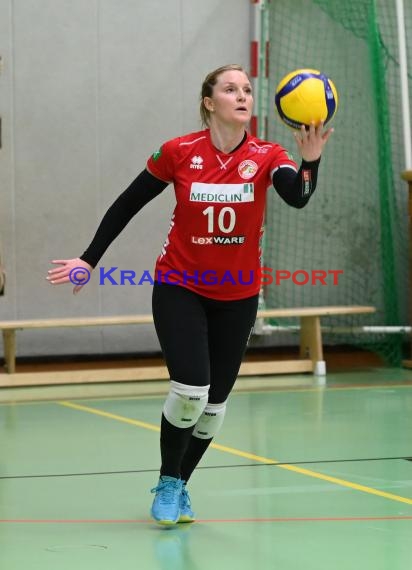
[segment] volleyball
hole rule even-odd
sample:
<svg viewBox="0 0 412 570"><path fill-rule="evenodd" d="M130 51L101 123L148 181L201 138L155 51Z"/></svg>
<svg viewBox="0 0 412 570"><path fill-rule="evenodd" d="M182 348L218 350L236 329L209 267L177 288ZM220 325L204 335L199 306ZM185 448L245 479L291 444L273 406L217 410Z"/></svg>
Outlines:
<svg viewBox="0 0 412 570"><path fill-rule="evenodd" d="M309 69L300 69L292 72L287 75L281 80L276 89L275 100L275 106L280 117L285 124L294 129L300 129L302 125L309 126L313 120L316 126L322 121L326 124L331 121L335 114L338 106L338 96L336 88L332 81L328 77L317 70Z"/></svg>

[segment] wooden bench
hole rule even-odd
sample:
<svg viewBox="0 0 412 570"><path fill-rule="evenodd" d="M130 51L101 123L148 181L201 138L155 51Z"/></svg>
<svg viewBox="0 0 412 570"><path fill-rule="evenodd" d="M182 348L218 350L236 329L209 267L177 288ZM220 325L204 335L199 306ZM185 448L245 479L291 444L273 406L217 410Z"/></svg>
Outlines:
<svg viewBox="0 0 412 570"><path fill-rule="evenodd" d="M125 315L115 316L38 319L8 321L0 321L0 329L3 335L5 370L0 376L0 387L12 386L58 384L165 379L169 378L166 366L141 366L122 368L99 369L25 373L16 371L16 331L21 330L72 327L98 327L107 326L153 324L152 315ZM365 314L375 312L375 308L368 306L331 306L327 307L312 307L281 309L271 309L258 311L257 319L273 318L275 319L296 317L300 318L300 348L296 360L272 360L242 363L239 375L243 376L268 374L309 372L319 375L324 375L326 371L323 355L322 337L320 321L321 317L343 315Z"/></svg>

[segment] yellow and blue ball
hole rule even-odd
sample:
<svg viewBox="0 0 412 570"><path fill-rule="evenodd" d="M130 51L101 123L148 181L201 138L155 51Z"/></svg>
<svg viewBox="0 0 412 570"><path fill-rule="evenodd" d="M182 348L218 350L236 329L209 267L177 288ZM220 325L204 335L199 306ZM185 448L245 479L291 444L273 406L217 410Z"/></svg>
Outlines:
<svg viewBox="0 0 412 570"><path fill-rule="evenodd" d="M325 125L331 121L335 114L338 106L338 96L336 88L332 81L318 70L308 69L300 69L292 72L287 75L281 80L276 89L275 100L275 106L283 122L293 129L300 129L302 125L309 126L313 121L317 126L322 120Z"/></svg>

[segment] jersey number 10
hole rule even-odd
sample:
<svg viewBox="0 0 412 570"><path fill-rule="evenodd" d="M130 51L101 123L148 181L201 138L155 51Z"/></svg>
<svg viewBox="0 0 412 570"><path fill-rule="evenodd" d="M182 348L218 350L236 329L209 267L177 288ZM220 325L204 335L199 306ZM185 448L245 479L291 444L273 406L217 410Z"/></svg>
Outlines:
<svg viewBox="0 0 412 570"><path fill-rule="evenodd" d="M236 215L234 209L230 207L225 207L220 210L217 220L219 231L225 233L229 233L233 231L236 221ZM206 208L202 213L208 217L208 233L214 233L215 221L215 206L211 206Z"/></svg>

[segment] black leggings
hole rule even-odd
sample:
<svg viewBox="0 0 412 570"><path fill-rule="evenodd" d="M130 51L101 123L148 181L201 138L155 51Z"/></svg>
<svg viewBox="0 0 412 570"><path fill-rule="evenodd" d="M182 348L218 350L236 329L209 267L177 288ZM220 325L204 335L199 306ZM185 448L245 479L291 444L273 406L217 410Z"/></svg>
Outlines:
<svg viewBox="0 0 412 570"><path fill-rule="evenodd" d="M235 301L221 301L204 297L181 286L155 282L152 303L154 322L159 340L171 379L180 383L193 386L205 386L210 384L209 403L221 403L226 400L235 382L252 328L255 322L258 304L258 295Z"/></svg>

